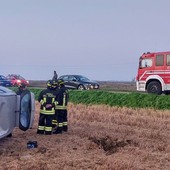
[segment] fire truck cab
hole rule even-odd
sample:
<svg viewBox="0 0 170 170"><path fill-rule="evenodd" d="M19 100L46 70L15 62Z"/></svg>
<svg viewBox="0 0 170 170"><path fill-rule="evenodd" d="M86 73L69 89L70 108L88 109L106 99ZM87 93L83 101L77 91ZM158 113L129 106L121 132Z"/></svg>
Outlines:
<svg viewBox="0 0 170 170"><path fill-rule="evenodd" d="M137 91L146 91L149 93L157 94L159 95L163 93L165 93L170 90L170 52L152 52L154 53L146 52L148 53L143 53L143 54L139 59L139 63L138 72L136 77L136 81Z"/></svg>

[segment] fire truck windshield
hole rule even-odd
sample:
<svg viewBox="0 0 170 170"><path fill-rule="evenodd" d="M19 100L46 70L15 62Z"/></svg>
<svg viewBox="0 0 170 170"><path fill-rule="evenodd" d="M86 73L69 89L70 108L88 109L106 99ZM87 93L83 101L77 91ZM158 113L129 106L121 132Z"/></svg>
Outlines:
<svg viewBox="0 0 170 170"><path fill-rule="evenodd" d="M140 60L139 64L139 68L144 68L153 66L152 65L152 59L144 59Z"/></svg>

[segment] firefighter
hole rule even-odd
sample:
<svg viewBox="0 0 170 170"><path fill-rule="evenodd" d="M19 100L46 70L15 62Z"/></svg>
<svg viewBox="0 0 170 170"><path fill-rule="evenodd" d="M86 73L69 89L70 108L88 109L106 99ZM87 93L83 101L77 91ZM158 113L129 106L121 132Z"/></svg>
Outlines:
<svg viewBox="0 0 170 170"><path fill-rule="evenodd" d="M61 79L58 80L59 90L59 96L58 103L56 107L57 123L58 123L57 128L53 133L56 134L61 134L63 130L64 131L67 132L68 130L67 114L67 106L68 100L69 94L68 96L68 91L65 86L64 83L65 82Z"/></svg>
<svg viewBox="0 0 170 170"><path fill-rule="evenodd" d="M50 79L47 83L47 88L41 91L39 97L38 96L38 101L39 101L41 105L40 108L40 114L39 121L38 125L37 134L42 134L51 135L52 133L52 122L55 112L55 108L57 104L56 98L57 94L57 93L52 86L52 82Z"/></svg>
<svg viewBox="0 0 170 170"><path fill-rule="evenodd" d="M18 95L22 95L20 94L24 91L28 91L26 84L22 83L18 86L18 91L15 93Z"/></svg>
<svg viewBox="0 0 170 170"><path fill-rule="evenodd" d="M55 108L55 114L52 121L52 126L54 130L57 126L57 113ZM57 92L58 95L59 90L58 86L58 82L54 80L52 81L52 85L53 89ZM58 98L60 97L56 96L58 100Z"/></svg>

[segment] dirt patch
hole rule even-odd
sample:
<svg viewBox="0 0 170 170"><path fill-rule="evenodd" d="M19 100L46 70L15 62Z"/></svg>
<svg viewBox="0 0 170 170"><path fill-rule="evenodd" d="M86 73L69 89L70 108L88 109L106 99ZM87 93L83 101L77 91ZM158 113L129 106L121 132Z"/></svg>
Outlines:
<svg viewBox="0 0 170 170"><path fill-rule="evenodd" d="M130 140L121 140L123 141L116 139L112 139L111 137L107 136L105 137L96 139L98 138L94 137L91 137L88 139L95 143L99 146L99 148L103 149L107 154L108 155L112 154L119 151L117 150L120 148L126 147L125 146L134 143Z"/></svg>

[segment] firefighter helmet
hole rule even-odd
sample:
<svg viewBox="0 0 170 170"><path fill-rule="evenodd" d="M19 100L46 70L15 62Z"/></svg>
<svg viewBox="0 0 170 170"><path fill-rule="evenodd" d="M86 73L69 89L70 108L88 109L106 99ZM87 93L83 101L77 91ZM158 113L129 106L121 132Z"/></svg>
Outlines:
<svg viewBox="0 0 170 170"><path fill-rule="evenodd" d="M58 84L58 82L56 81L52 81L52 88L55 89L57 88Z"/></svg>
<svg viewBox="0 0 170 170"><path fill-rule="evenodd" d="M20 83L18 87L21 88L25 88L26 86L26 84L22 83L21 84Z"/></svg>
<svg viewBox="0 0 170 170"><path fill-rule="evenodd" d="M52 86L52 80L48 80L47 83L47 88L51 88Z"/></svg>
<svg viewBox="0 0 170 170"><path fill-rule="evenodd" d="M64 83L63 79L58 79L58 84L60 85L64 84Z"/></svg>

